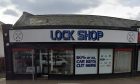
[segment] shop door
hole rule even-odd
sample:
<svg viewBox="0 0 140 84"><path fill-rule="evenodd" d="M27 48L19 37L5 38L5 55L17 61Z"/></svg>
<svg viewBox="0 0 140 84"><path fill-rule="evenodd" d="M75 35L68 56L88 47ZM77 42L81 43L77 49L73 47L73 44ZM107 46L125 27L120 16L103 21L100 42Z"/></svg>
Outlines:
<svg viewBox="0 0 140 84"><path fill-rule="evenodd" d="M48 53L46 52L40 52L40 65L42 73L42 75L48 75Z"/></svg>
<svg viewBox="0 0 140 84"><path fill-rule="evenodd" d="M37 77L41 77L48 76L48 67L49 69L48 65L49 67L48 63L49 65L48 60L48 50L46 49L38 49L36 53L36 55L35 64Z"/></svg>

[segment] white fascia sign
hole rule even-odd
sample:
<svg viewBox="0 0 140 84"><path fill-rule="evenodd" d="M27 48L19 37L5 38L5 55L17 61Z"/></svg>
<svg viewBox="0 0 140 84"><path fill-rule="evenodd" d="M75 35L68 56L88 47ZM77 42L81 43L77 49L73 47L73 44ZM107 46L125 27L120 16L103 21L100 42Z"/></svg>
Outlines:
<svg viewBox="0 0 140 84"><path fill-rule="evenodd" d="M137 43L138 33L137 31L130 31L114 30L92 29L22 29L18 30L9 30L10 43L11 42L107 42L124 43Z"/></svg>

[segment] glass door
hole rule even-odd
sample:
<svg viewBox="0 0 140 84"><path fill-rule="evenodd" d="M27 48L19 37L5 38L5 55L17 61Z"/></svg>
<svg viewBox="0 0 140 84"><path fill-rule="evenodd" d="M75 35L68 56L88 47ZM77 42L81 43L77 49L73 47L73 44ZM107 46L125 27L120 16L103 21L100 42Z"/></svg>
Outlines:
<svg viewBox="0 0 140 84"><path fill-rule="evenodd" d="M38 77L47 76L48 76L48 65L49 67L48 63L49 65L48 60L48 50L46 49L38 49L36 52L35 63L36 69L36 73Z"/></svg>
<svg viewBox="0 0 140 84"><path fill-rule="evenodd" d="M40 51L40 56L39 54L40 59L39 57L40 61L40 64L42 75L48 75L48 65L49 67L48 62L48 56L47 49L45 52L41 50Z"/></svg>

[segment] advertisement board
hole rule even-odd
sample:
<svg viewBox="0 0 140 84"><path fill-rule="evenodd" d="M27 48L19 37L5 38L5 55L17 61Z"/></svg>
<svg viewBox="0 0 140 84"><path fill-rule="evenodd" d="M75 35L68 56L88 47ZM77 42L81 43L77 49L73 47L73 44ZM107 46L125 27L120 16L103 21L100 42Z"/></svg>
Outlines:
<svg viewBox="0 0 140 84"><path fill-rule="evenodd" d="M75 52L75 74L97 74L97 65L98 61L97 63L98 56L98 52L97 49L76 49Z"/></svg>
<svg viewBox="0 0 140 84"><path fill-rule="evenodd" d="M121 43L119 42L124 43L137 43L138 33L137 31L133 31L111 30L95 29L22 29L18 30L9 30L9 34L10 42L110 42Z"/></svg>
<svg viewBox="0 0 140 84"><path fill-rule="evenodd" d="M99 62L99 74L112 73L112 67L113 53L113 49L100 49Z"/></svg>

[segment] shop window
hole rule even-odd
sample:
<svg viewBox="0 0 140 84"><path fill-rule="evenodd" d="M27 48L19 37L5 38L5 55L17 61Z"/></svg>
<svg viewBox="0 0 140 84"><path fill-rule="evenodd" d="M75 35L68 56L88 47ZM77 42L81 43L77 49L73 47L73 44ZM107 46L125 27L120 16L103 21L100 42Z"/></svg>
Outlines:
<svg viewBox="0 0 140 84"><path fill-rule="evenodd" d="M99 73L102 74L108 73L112 73L112 67L113 53L113 49L100 49L99 62Z"/></svg>
<svg viewBox="0 0 140 84"><path fill-rule="evenodd" d="M33 50L31 49L15 48L17 49L13 49L13 57L14 71L16 74L30 74L31 73L33 69L32 68L32 60Z"/></svg>
<svg viewBox="0 0 140 84"><path fill-rule="evenodd" d="M138 52L138 66L137 70L140 71L140 49Z"/></svg>
<svg viewBox="0 0 140 84"><path fill-rule="evenodd" d="M71 49L49 49L49 62L50 66L49 69L51 74L67 74L65 75L69 74L73 74L73 50Z"/></svg>
<svg viewBox="0 0 140 84"><path fill-rule="evenodd" d="M131 61L132 53L132 49L126 48L117 48L119 49L115 49L114 63L114 73L120 73L127 72L131 72Z"/></svg>
<svg viewBox="0 0 140 84"><path fill-rule="evenodd" d="M97 65L98 61L97 63L98 55L98 50L96 49L75 49L75 74L97 74Z"/></svg>

